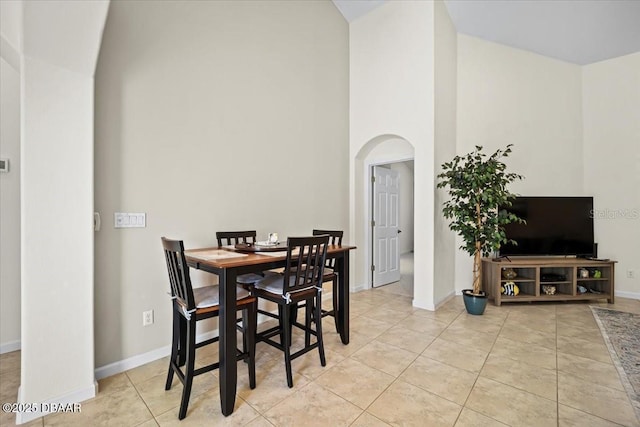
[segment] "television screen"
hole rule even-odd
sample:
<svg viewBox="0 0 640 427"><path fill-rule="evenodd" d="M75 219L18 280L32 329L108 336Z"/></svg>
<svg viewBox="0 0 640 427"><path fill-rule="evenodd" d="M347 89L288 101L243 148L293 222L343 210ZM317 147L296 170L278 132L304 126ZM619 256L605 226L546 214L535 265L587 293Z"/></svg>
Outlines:
<svg viewBox="0 0 640 427"><path fill-rule="evenodd" d="M504 208L525 220L526 224L511 223L504 227L507 238L515 240L517 245L509 244L503 245L500 249L500 255L541 256L545 255L584 256L597 256L594 252L593 197L517 197L513 202L512 206Z"/></svg>

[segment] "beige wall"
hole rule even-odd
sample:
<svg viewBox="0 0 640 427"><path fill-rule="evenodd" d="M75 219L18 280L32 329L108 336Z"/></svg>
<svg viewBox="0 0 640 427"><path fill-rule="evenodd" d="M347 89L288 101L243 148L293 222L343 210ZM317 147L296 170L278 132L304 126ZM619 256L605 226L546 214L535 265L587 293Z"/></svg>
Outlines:
<svg viewBox="0 0 640 427"><path fill-rule="evenodd" d="M511 186L512 191L526 196L547 195L585 195L583 181L582 95L582 75L580 66L552 59L532 53L459 34L458 41L457 154L463 154L473 150L474 145L482 145L488 153L512 143L514 152L507 161L511 170L524 175L525 179ZM456 256L456 291L467 288L472 281L472 258L467 254L458 250ZM461 245L457 239L456 248Z"/></svg>
<svg viewBox="0 0 640 427"><path fill-rule="evenodd" d="M370 246L367 237L368 195L367 166L372 160L367 157L376 145L392 140L406 141L414 147L415 184L414 240L415 272L414 305L425 308L433 308L433 153L434 149L433 96L433 25L434 15L432 2L403 2L386 2L350 24L350 128L351 194L350 198L352 235L359 248L354 265L354 287L370 288ZM385 158L386 164L407 158Z"/></svg>
<svg viewBox="0 0 640 427"><path fill-rule="evenodd" d="M20 75L3 57L0 61L0 157L10 160L10 171L6 173L0 173L0 331L0 353L16 350L20 348L20 211Z"/></svg>
<svg viewBox="0 0 640 427"><path fill-rule="evenodd" d="M528 195L579 195L583 193L582 144L582 118L581 67L576 65L460 34L458 38L458 123L457 127L458 153L465 153L472 150L475 145L483 145L489 152L512 142L514 151L508 162L513 169L524 175L526 179L514 185L513 190Z"/></svg>
<svg viewBox="0 0 640 427"><path fill-rule="evenodd" d="M19 402L79 402L94 397L96 392L94 354L94 237L93 224L94 84L93 73L108 5L105 1L84 2L79 8L74 2L49 1L45 2L22 2L22 12L21 91L20 131L21 181L21 350ZM41 416L40 412L19 412L15 420L19 424Z"/></svg>
<svg viewBox="0 0 640 427"><path fill-rule="evenodd" d="M435 6L435 138L434 165L436 175L441 172L441 165L452 158L456 151L457 53L457 34L443 1L436 1ZM442 205L448 196L444 189L435 189L434 216L434 244L435 248L434 277L434 299L436 306L441 303L454 292L455 255L456 251L454 234L448 229L448 221L442 216Z"/></svg>
<svg viewBox="0 0 640 427"><path fill-rule="evenodd" d="M23 5L21 1L14 0L12 1L0 1L0 36L3 40L0 40L0 47L3 57L9 55L19 59L19 53L23 48ZM15 69L19 68L19 63L13 64ZM10 49L13 52L7 53L4 49Z"/></svg>
<svg viewBox="0 0 640 427"><path fill-rule="evenodd" d="M96 365L100 367L159 349L170 344L170 303L167 296L168 282L159 237L184 238L187 248L213 244L216 230L257 229L259 238L274 230L282 236L309 235L313 227L348 230L348 25L331 2L248 1L184 2L145 1L111 3L96 75L96 208L103 216L103 228L96 235ZM113 229L113 212L147 212L147 228ZM155 324L142 327L142 311L155 309ZM199 285L210 278L195 273L194 279Z"/></svg>
<svg viewBox="0 0 640 427"><path fill-rule="evenodd" d="M0 157L10 159L10 173L0 173L0 354L20 349L20 295L21 291L20 280L21 263L20 258L21 221L20 216L20 175L21 171L20 156L20 57L22 25L22 5L16 1L0 1Z"/></svg>
<svg viewBox="0 0 640 427"><path fill-rule="evenodd" d="M584 137L584 181L586 194L594 195L595 221L595 238L599 245L599 256L617 260L616 271L616 291L618 295L640 298L640 191L640 52L618 58L584 66L582 70L583 89ZM633 270L635 278L626 277L628 270Z"/></svg>
<svg viewBox="0 0 640 427"><path fill-rule="evenodd" d="M21 379L19 402L61 401L81 401L94 396L93 313L93 229L92 225L93 189L93 78L36 59L24 58L22 68L23 75L21 146L21 215L22 219L21 262ZM38 413L21 413L23 422L32 419ZM53 369L54 366L73 366L73 369Z"/></svg>

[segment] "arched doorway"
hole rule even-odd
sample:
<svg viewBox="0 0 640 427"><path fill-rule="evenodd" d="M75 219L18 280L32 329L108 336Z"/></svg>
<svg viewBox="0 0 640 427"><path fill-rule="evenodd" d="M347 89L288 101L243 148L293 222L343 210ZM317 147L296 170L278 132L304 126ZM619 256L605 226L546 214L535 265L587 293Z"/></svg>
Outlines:
<svg viewBox="0 0 640 427"><path fill-rule="evenodd" d="M405 226L405 233L402 237L404 243L405 252L413 249L413 221L415 209L413 203L413 162L415 155L414 146L407 140L401 136L388 134L376 137L367 142L356 155L354 165L355 180L353 225L352 229L355 235L356 244L362 249L357 255L354 265L357 278L355 283L361 283L360 289L370 289L373 284L372 268L374 255L372 220L372 209L373 205L371 176L373 167L383 165L390 168L410 167L410 171L404 174L411 177L411 198L410 203L405 199L402 207L412 210L406 216L405 224L410 223L410 226Z"/></svg>
<svg viewBox="0 0 640 427"><path fill-rule="evenodd" d="M414 255L415 256L413 306L429 310L435 310L435 242L436 238L435 221L435 208L434 154L427 138L424 144L416 144L409 139L397 134L381 134L370 139L359 148L353 152L351 174L350 203L350 241L358 247L352 259L351 280L353 292L371 288L370 271L371 241L368 229L370 198L370 178L368 171L373 163L390 163L414 158Z"/></svg>

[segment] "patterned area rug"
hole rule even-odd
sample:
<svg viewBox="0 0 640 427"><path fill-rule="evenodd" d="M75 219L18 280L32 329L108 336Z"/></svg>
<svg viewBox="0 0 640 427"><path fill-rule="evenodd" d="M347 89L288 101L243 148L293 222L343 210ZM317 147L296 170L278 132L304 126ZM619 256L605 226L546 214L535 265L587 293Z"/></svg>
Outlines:
<svg viewBox="0 0 640 427"><path fill-rule="evenodd" d="M637 416L640 420L640 315L621 311L599 308L590 306L604 338L628 395L635 410Z"/></svg>

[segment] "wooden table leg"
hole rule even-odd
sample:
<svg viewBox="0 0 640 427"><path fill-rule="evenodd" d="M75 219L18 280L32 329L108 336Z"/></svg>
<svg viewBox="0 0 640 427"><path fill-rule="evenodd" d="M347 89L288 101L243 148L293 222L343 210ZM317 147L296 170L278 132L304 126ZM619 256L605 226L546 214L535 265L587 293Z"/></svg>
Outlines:
<svg viewBox="0 0 640 427"><path fill-rule="evenodd" d="M338 269L338 291L339 295L338 302L338 326L343 344L349 344L349 251L344 251L343 256L336 258L336 265Z"/></svg>
<svg viewBox="0 0 640 427"><path fill-rule="evenodd" d="M236 276L235 271L225 269L219 277L220 285L220 290L219 337L219 361L220 365L219 370L219 384L222 414L226 416L230 415L234 411L237 383L236 342Z"/></svg>

